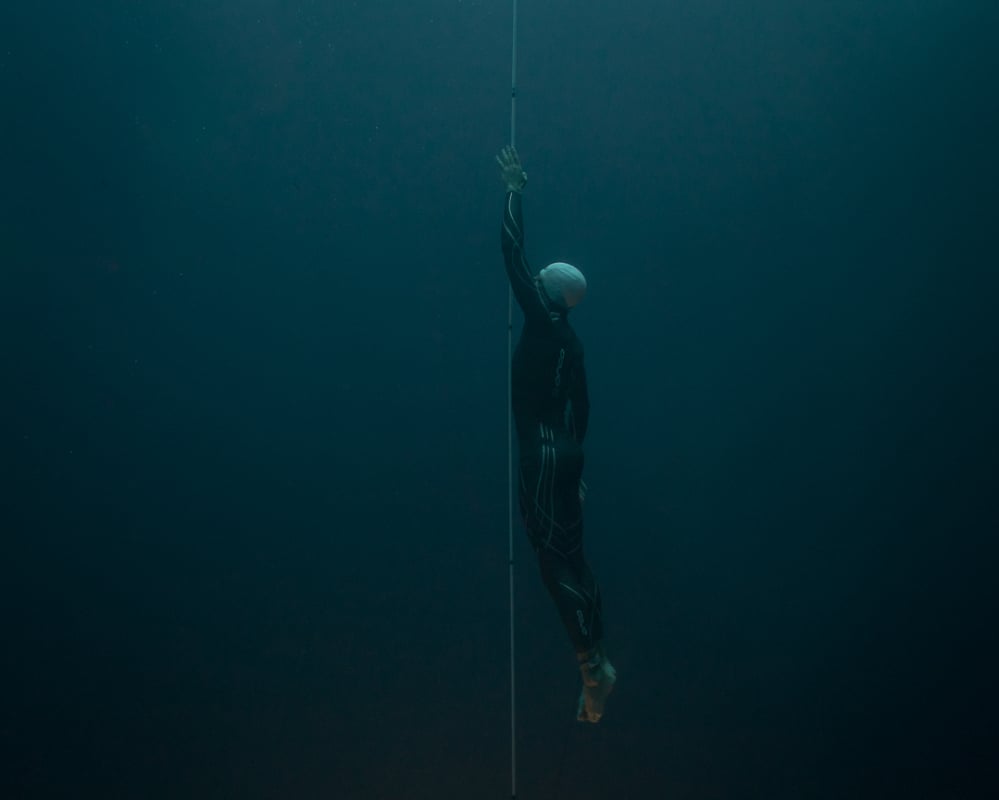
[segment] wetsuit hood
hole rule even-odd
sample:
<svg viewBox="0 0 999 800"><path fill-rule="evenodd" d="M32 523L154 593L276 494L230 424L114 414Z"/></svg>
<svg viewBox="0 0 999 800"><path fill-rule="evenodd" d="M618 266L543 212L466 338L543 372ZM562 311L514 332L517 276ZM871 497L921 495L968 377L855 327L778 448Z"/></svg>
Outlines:
<svg viewBox="0 0 999 800"><path fill-rule="evenodd" d="M549 298L555 303L569 309L580 303L585 295L587 287L586 279L576 267L564 262L554 262L541 270L538 276Z"/></svg>

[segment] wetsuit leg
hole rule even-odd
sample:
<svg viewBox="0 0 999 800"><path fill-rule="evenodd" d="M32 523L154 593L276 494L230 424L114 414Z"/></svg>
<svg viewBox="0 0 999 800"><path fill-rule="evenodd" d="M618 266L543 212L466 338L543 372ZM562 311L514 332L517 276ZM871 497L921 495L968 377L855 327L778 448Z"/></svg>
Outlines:
<svg viewBox="0 0 999 800"><path fill-rule="evenodd" d="M580 549L568 558L542 548L537 551L542 579L554 602L574 648L577 653L590 653L603 638L601 598L598 585Z"/></svg>
<svg viewBox="0 0 999 800"><path fill-rule="evenodd" d="M583 467L582 447L566 434L559 435L541 425L539 439L532 447L522 449L519 499L525 526L532 544L538 555L542 578L555 603L562 621L577 652L589 652L602 638L601 604L598 586L583 554L583 533L582 506L579 497L579 484Z"/></svg>

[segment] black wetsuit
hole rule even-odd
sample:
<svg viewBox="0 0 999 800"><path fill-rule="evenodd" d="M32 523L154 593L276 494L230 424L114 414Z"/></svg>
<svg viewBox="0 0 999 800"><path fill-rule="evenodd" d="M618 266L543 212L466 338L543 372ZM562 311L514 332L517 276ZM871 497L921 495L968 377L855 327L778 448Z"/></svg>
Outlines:
<svg viewBox="0 0 999 800"><path fill-rule="evenodd" d="M583 520L580 487L584 459L582 446L588 424L589 406L582 344L567 320L568 309L552 301L530 269L525 256L520 193L507 192L501 238L510 285L526 320L512 360L512 405L519 445L519 499L521 514L531 542L538 555L542 578L556 605L577 653L590 652L602 639L601 602L597 583L583 555Z"/></svg>

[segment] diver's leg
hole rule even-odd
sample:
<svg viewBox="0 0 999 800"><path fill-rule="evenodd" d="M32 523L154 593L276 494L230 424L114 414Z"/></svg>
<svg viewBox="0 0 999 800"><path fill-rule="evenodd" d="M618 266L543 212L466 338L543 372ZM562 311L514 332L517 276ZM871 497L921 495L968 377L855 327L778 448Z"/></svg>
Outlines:
<svg viewBox="0 0 999 800"><path fill-rule="evenodd" d="M583 681L583 687L577 710L577 719L597 723L602 717L606 701L616 682L616 671L604 652L601 606L599 588L580 551L572 557L567 558L550 550L539 549L538 556L543 581L554 601L576 653Z"/></svg>
<svg viewBox="0 0 999 800"><path fill-rule="evenodd" d="M602 604L599 586L581 550L569 562L578 590L592 598L590 606L590 629L593 645L585 651L576 651L583 681L583 688L578 703L577 717L580 721L599 722L603 714L606 701L616 682L616 671L606 655L603 643Z"/></svg>
<svg viewBox="0 0 999 800"><path fill-rule="evenodd" d="M589 614L588 619L593 641L599 644L603 639L602 612L602 601L599 586L594 575L585 558L581 548L577 553L568 559L572 577L578 590L590 599Z"/></svg>
<svg viewBox="0 0 999 800"><path fill-rule="evenodd" d="M542 466L525 459L521 464L521 508L531 541L538 555L541 577L552 598L576 652L584 684L577 715L581 721L598 722L602 716L605 702L616 680L616 673L603 651L602 605L596 580L583 555L583 519L579 488L583 464L582 449L568 437L561 437L553 450L543 451ZM532 487L543 487L543 491L529 492Z"/></svg>
<svg viewBox="0 0 999 800"><path fill-rule="evenodd" d="M600 640L594 636L595 631L602 631L602 624L597 613L599 606L599 595L594 583L588 586L579 581L578 574L569 559L548 548L540 547L537 554L542 580L554 602L567 633L577 654L590 652Z"/></svg>

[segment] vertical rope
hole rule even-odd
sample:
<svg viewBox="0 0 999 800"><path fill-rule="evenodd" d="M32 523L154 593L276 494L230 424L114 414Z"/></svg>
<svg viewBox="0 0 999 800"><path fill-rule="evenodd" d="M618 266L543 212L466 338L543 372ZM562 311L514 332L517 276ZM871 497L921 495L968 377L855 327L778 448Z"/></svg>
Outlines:
<svg viewBox="0 0 999 800"><path fill-rule="evenodd" d="M510 130L510 144L515 147L516 98L516 81L517 59L517 0L512 0L513 8L512 14L513 20L512 46L511 67L511 107Z"/></svg>
<svg viewBox="0 0 999 800"><path fill-rule="evenodd" d="M508 369L508 389L507 393L508 419L508 533L509 547L508 551L510 610L510 676L511 698L511 799L517 797L516 765L516 711L514 577L513 503L514 497L512 398L512 361L513 295L511 287L508 293L507 365ZM517 0L512 0L511 100L510 117L510 144L515 147L517 40Z"/></svg>

